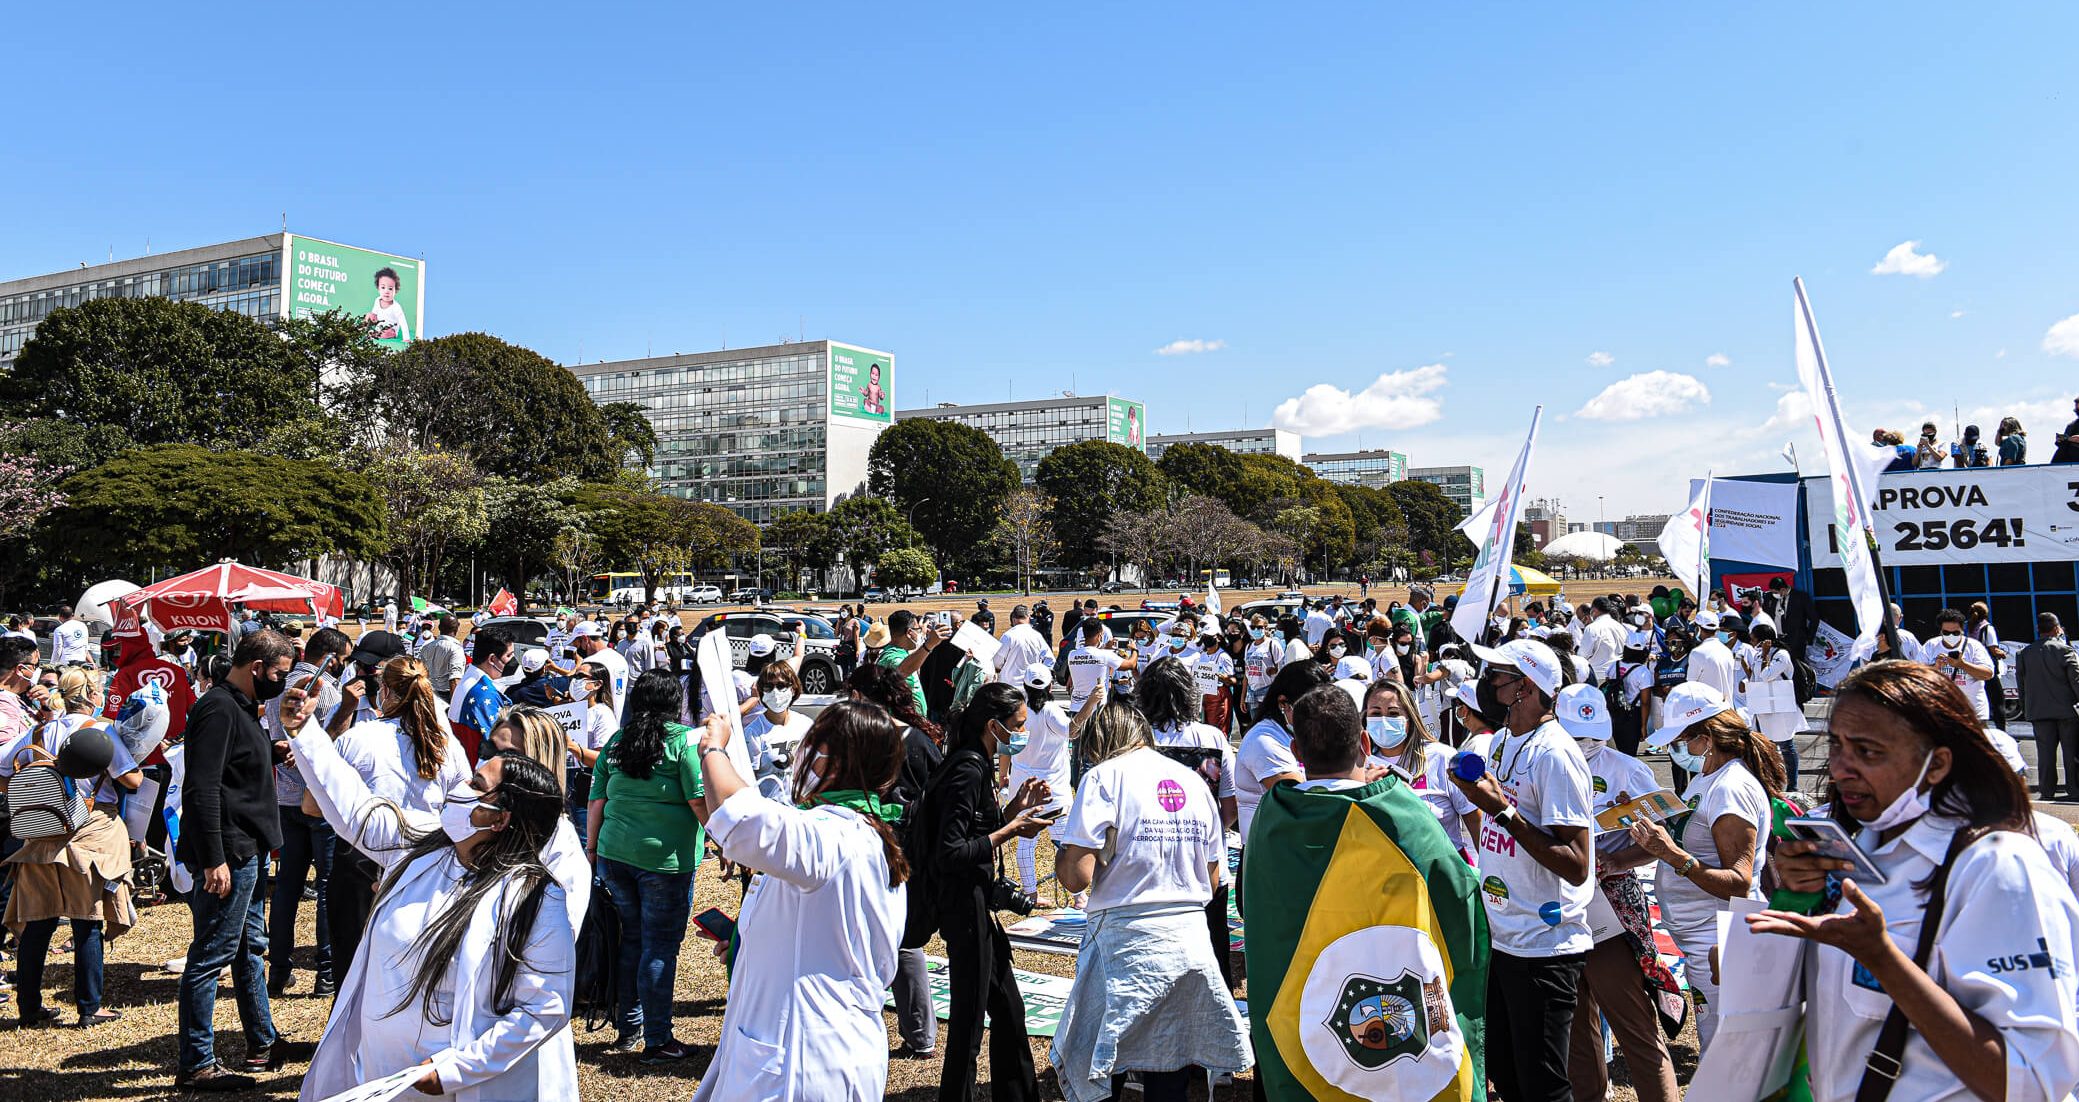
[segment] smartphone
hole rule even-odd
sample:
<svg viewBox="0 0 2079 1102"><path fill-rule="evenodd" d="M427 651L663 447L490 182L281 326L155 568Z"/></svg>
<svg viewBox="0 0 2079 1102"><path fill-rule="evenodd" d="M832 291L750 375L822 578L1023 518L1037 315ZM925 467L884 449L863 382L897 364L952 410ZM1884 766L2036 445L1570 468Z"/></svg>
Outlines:
<svg viewBox="0 0 2079 1102"><path fill-rule="evenodd" d="M1888 883L1888 877L1853 841L1847 832L1838 822L1826 817L1797 817L1786 820L1785 825L1799 840L1819 842L1818 855L1851 862L1855 866L1854 877L1881 884Z"/></svg>
<svg viewBox="0 0 2079 1102"><path fill-rule="evenodd" d="M1055 822L1065 815L1067 809L1057 806L1048 808L1038 809L1031 812L1030 817L1036 820L1049 823Z"/></svg>
<svg viewBox="0 0 2079 1102"><path fill-rule="evenodd" d="M694 916L693 920L702 935L718 942L726 942L735 934L736 922L717 908L712 907Z"/></svg>

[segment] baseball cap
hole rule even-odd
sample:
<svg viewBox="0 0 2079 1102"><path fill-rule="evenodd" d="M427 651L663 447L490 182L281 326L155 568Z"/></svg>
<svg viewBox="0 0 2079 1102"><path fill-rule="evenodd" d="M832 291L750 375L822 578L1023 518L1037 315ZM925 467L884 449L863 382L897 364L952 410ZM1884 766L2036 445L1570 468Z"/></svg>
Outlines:
<svg viewBox="0 0 2079 1102"><path fill-rule="evenodd" d="M572 630L572 638L597 637L603 634L601 627L595 620L581 620Z"/></svg>
<svg viewBox="0 0 2079 1102"><path fill-rule="evenodd" d="M1050 664L1043 662L1034 662L1023 671L1022 681L1026 688L1043 689L1051 687L1053 680L1053 671Z"/></svg>
<svg viewBox="0 0 2079 1102"><path fill-rule="evenodd" d="M1554 714L1558 722L1573 737L1583 739L1607 739L1611 737L1612 723L1603 694L1597 687L1578 683L1562 689L1555 701Z"/></svg>
<svg viewBox="0 0 2079 1102"><path fill-rule="evenodd" d="M1365 659L1355 656L1345 656L1335 665L1334 680L1354 680L1368 683L1372 678L1372 672L1369 664Z"/></svg>
<svg viewBox="0 0 2079 1102"><path fill-rule="evenodd" d="M1556 696L1562 680L1562 674L1557 655L1544 643L1533 640L1511 640L1494 649L1472 644L1474 655L1490 665L1512 667L1520 671L1549 696Z"/></svg>
<svg viewBox="0 0 2079 1102"><path fill-rule="evenodd" d="M1719 617L1719 626L1724 630L1737 632L1746 630L1748 626L1743 617L1733 613L1727 613Z"/></svg>
<svg viewBox="0 0 2079 1102"><path fill-rule="evenodd" d="M1456 704L1460 704L1477 712L1479 708L1477 692L1477 679L1471 679L1453 687L1445 692L1445 697Z"/></svg>
<svg viewBox="0 0 2079 1102"><path fill-rule="evenodd" d="M757 657L768 656L774 652L776 645L774 639L769 635L762 632L751 637L748 644L748 652L750 656Z"/></svg>
<svg viewBox="0 0 2079 1102"><path fill-rule="evenodd" d="M2012 736L1996 727L1987 725L1983 729L1986 737L1994 749L2009 765L2017 773L2025 775L2028 770L2027 763L2020 751L2018 743Z"/></svg>
<svg viewBox="0 0 2079 1102"><path fill-rule="evenodd" d="M531 674L540 670L546 665L549 656L547 651L542 648L529 647L521 653L519 665L522 672Z"/></svg>
<svg viewBox="0 0 2079 1102"><path fill-rule="evenodd" d="M1650 649L1652 642L1652 633L1642 630L1634 630L1627 633L1626 640L1624 645L1626 649Z"/></svg>
<svg viewBox="0 0 2079 1102"><path fill-rule="evenodd" d="M371 631L362 634L348 659L361 670L371 670L382 662L406 653L402 638L395 633L384 631Z"/></svg>
<svg viewBox="0 0 2079 1102"><path fill-rule="evenodd" d="M1679 685L1669 692L1663 706L1664 724L1643 741L1646 746L1656 749L1666 747L1692 725L1735 710L1734 705L1712 686L1690 680Z"/></svg>
<svg viewBox="0 0 2079 1102"><path fill-rule="evenodd" d="M1716 631L1720 628L1720 616L1715 612L1708 609L1700 609L1695 615L1694 621L1696 625L1706 630Z"/></svg>

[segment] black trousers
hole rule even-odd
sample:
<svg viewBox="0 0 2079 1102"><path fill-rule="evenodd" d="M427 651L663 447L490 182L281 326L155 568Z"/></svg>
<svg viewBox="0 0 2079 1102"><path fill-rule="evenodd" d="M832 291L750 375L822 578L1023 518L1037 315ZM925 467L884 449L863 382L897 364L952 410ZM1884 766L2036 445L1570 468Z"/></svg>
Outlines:
<svg viewBox="0 0 2079 1102"><path fill-rule="evenodd" d="M1586 955L1580 954L1541 958L1517 957L1495 949L1490 959L1486 1048L1487 1075L1496 1092L1506 1102L1573 1102L1568 1070L1570 1035Z"/></svg>
<svg viewBox="0 0 2079 1102"><path fill-rule="evenodd" d="M1211 938L1215 957L1219 964L1223 980L1231 991L1234 986L1233 968L1231 957L1231 942L1228 919L1230 887L1224 884L1216 890L1205 909L1209 934Z"/></svg>
<svg viewBox="0 0 2079 1102"><path fill-rule="evenodd" d="M1035 1102L1039 1097L1035 1068L1026 1031L1024 1002L1013 975L1009 940L986 905L987 886L948 890L940 903L941 933L947 949L950 987L949 1019L938 1099L942 1102L970 1102L975 1097L976 1073L986 1013L989 1023L990 1096L996 1102Z"/></svg>
<svg viewBox="0 0 2079 1102"><path fill-rule="evenodd" d="M341 838L336 838L331 875L326 901L328 912L333 973L342 983L356 955L372 906L374 891L381 868Z"/></svg>

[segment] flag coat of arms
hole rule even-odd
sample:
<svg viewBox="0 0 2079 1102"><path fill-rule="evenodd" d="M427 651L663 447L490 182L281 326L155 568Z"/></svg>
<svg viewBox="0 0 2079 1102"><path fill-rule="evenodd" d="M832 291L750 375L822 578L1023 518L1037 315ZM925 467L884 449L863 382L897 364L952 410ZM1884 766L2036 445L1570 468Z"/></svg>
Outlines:
<svg viewBox="0 0 2079 1102"><path fill-rule="evenodd" d="M1267 792L1252 825L1242 877L1252 1009L1252 1042L1265 1095L1269 1099L1355 1099L1406 1102L1485 1099L1484 1035L1490 932L1475 873L1456 851L1424 801L1395 776L1344 791L1302 790L1287 784Z"/></svg>

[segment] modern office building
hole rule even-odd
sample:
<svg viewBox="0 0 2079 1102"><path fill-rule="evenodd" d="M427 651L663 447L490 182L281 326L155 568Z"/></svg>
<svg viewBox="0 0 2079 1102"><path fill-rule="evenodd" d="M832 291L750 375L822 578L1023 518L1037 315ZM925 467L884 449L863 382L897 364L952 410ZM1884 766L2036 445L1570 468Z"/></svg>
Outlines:
<svg viewBox="0 0 2079 1102"><path fill-rule="evenodd" d="M1524 504L1521 519L1528 526L1537 546L1542 547L1567 534L1568 527L1562 504L1555 499L1536 499Z"/></svg>
<svg viewBox="0 0 2079 1102"><path fill-rule="evenodd" d="M9 368L36 328L52 311L97 299L163 297L233 311L270 321L309 316L337 309L372 320L383 343L399 347L422 335L425 263L420 259L378 253L288 233L276 234L100 264L84 264L78 269L0 282L0 371Z"/></svg>
<svg viewBox="0 0 2079 1102"><path fill-rule="evenodd" d="M1405 474L1409 479L1437 484L1447 497L1470 515L1485 503L1484 470L1477 466L1449 466L1441 467L1409 468Z"/></svg>
<svg viewBox="0 0 2079 1102"><path fill-rule="evenodd" d="M1611 523L1614 527L1613 535L1628 544L1650 555L1658 555L1658 538L1670 518L1670 514L1633 514L1620 521Z"/></svg>
<svg viewBox="0 0 2079 1102"><path fill-rule="evenodd" d="M839 496L864 490L869 450L878 433L890 425L896 390L892 354L821 340L759 347L576 365L570 367L597 403L628 401L644 405L659 441L650 472L672 494L725 506L752 523L765 523L784 511L825 511Z"/></svg>
<svg viewBox="0 0 2079 1102"><path fill-rule="evenodd" d="M1408 475L1408 455L1383 448L1340 453L1310 453L1305 456L1303 462L1318 475L1331 482L1378 488L1406 479Z"/></svg>
<svg viewBox="0 0 2079 1102"><path fill-rule="evenodd" d="M1301 460L1301 438L1297 433L1271 428L1153 435L1147 438L1147 452L1150 458L1159 460L1168 446L1183 444L1207 444L1221 447L1239 454L1274 454L1284 456L1297 462Z"/></svg>
<svg viewBox="0 0 2079 1102"><path fill-rule="evenodd" d="M1022 480L1031 484L1040 460L1062 445L1091 440L1108 440L1148 451L1144 403L1109 395L1071 396L1033 401L964 405L944 402L933 407L898 411L897 420L924 419L955 421L984 431L1017 464Z"/></svg>

